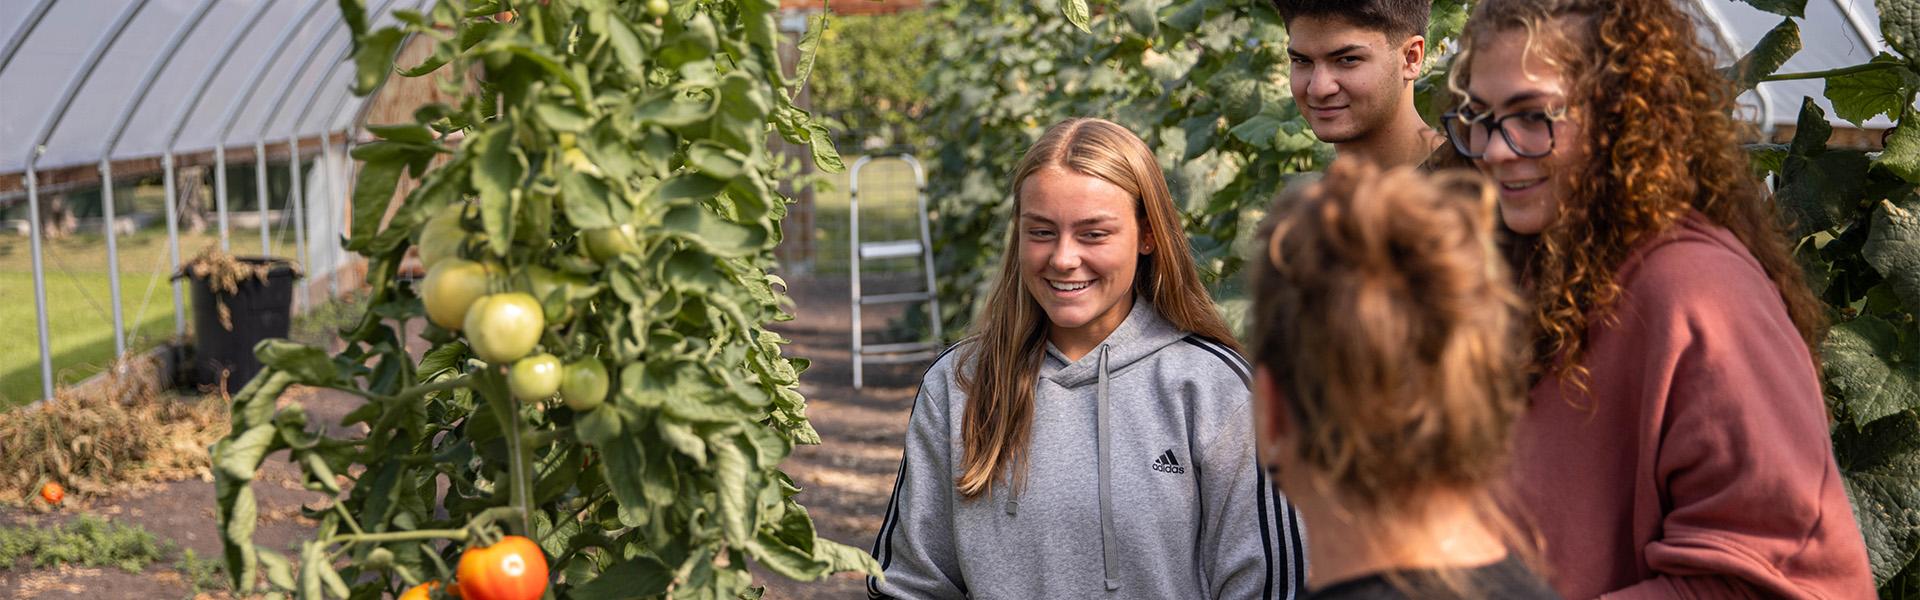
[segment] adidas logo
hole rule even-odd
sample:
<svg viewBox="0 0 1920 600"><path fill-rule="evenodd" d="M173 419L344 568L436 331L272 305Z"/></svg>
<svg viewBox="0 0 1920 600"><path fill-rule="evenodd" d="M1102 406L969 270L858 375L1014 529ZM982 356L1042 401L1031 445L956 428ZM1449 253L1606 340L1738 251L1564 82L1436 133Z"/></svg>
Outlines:
<svg viewBox="0 0 1920 600"><path fill-rule="evenodd" d="M1180 465L1177 459L1169 448L1161 454L1152 465L1153 470L1165 473L1176 474L1186 474L1186 469Z"/></svg>

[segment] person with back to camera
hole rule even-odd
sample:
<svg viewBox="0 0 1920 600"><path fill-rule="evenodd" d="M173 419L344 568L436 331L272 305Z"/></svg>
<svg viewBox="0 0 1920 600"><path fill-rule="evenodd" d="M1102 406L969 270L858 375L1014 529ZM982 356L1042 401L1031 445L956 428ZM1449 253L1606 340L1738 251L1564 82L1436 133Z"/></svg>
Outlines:
<svg viewBox="0 0 1920 600"><path fill-rule="evenodd" d="M1052 126L1019 162L1012 183L1013 211L1002 268L973 334L937 359L923 379L909 422L899 475L873 551L885 576L868 580L874 598L1081 599L1296 599L1307 568L1296 517L1269 484L1254 460L1247 366L1203 285L1162 172L1146 144L1119 125L1096 119L1073 119Z"/></svg>
<svg viewBox="0 0 1920 600"><path fill-rule="evenodd" d="M1789 251L1780 216L1738 145L1732 87L1697 38L1697 24L1672 0L1482 0L1471 14L1451 74L1465 104L1442 120L1455 147L1499 186L1499 220L1509 236L1509 256L1528 297L1537 377L1517 433L1514 483L1519 506L1544 539L1549 580L1569 598L1873 598L1875 592L1863 540L1836 466L1815 351L1824 333L1823 312Z"/></svg>
<svg viewBox="0 0 1920 600"><path fill-rule="evenodd" d="M1262 461L1303 517L1309 532L1309 597L1315 600L1429 598L1524 600L1560 598L1528 566L1531 542L1507 517L1501 502L1513 426L1525 407L1519 302L1494 241L1491 191L1466 172L1431 178L1406 166L1383 173L1371 163L1341 159L1323 179L1283 193L1261 234L1265 253L1251 262L1250 352L1255 366L1256 430Z"/></svg>

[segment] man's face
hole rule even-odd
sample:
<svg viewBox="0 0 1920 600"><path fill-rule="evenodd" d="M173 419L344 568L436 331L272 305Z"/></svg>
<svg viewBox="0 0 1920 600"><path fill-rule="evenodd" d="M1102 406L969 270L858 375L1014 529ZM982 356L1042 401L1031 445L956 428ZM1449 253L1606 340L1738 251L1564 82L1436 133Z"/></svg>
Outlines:
<svg viewBox="0 0 1920 600"><path fill-rule="evenodd" d="M1424 57L1424 38L1415 36L1395 44L1384 32L1355 26L1342 19L1301 16L1288 23L1291 93L1319 139L1336 144L1362 139L1392 123L1407 91L1407 83L1417 77Z"/></svg>

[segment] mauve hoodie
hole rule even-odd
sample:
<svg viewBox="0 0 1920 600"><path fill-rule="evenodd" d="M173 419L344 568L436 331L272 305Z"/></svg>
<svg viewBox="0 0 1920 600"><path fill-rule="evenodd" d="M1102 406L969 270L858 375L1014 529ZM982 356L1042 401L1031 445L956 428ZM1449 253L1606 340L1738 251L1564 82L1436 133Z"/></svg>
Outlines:
<svg viewBox="0 0 1920 600"><path fill-rule="evenodd" d="M1531 390L1532 405L1517 431L1515 486L1524 511L1543 537L1551 584L1567 598L1733 598L1756 597L1866 599L1876 596L1864 544L1836 466L1820 384L1806 348L1766 272L1732 233L1695 212L1664 234L1643 243L1618 271L1623 293L1608 319L1593 326L1584 363L1591 373L1589 393L1580 393L1553 376L1544 378Z"/></svg>

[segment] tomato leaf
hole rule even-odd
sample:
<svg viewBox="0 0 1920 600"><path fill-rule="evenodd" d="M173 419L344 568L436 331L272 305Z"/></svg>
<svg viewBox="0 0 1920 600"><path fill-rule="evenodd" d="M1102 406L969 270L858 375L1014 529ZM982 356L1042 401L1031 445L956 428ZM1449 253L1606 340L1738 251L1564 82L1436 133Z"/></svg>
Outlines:
<svg viewBox="0 0 1920 600"><path fill-rule="evenodd" d="M1090 24L1090 12L1086 0L1063 0L1062 9L1065 16L1072 25L1086 33L1091 33Z"/></svg>
<svg viewBox="0 0 1920 600"><path fill-rule="evenodd" d="M632 598L653 597L665 593L674 580L674 572L658 559L647 556L639 556L617 563L603 571L597 578L571 590L569 596L577 600L620 600Z"/></svg>
<svg viewBox="0 0 1920 600"><path fill-rule="evenodd" d="M488 236L488 246L495 255L504 256L510 247L513 237L514 215L518 213L519 191L516 187L522 175L521 164L517 161L512 147L513 129L509 127L500 127L475 135L481 139L468 141L479 145L482 149L473 167L473 183L479 193L481 214L484 230Z"/></svg>

